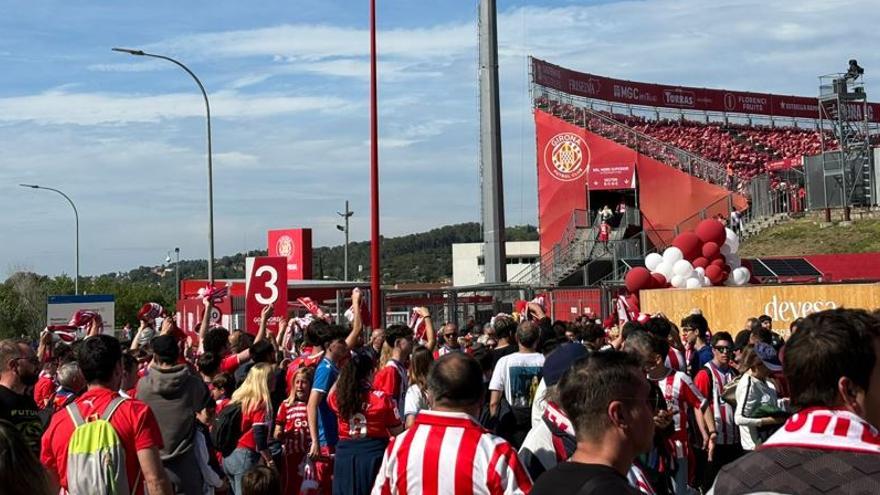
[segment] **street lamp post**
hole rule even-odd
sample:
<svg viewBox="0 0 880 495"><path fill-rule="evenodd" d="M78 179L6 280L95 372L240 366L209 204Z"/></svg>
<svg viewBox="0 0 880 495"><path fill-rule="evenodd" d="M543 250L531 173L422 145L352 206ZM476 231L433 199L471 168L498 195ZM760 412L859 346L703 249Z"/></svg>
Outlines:
<svg viewBox="0 0 880 495"><path fill-rule="evenodd" d="M371 225L371 250L370 255L371 265L371 311L374 329L384 327L384 315L381 289L379 207L379 158L378 139L377 74L376 9L376 0L370 0L370 142L370 152L371 162L370 171Z"/></svg>
<svg viewBox="0 0 880 495"><path fill-rule="evenodd" d="M175 247L174 251L176 255L175 266L176 295L176 301L180 301L180 274L179 270L180 256L180 247ZM171 261L170 251L166 257L166 263L170 263Z"/></svg>
<svg viewBox="0 0 880 495"><path fill-rule="evenodd" d="M197 76L186 66L182 63L172 58L166 56L144 52L145 51L122 48L112 48L113 51L125 53L136 56L143 56L161 59L173 63L181 68L191 76L198 86L203 96L206 108L207 124L207 151L208 173L208 231L209 243L208 276L209 282L213 287L214 277L213 271L214 257L213 202L212 153L211 120L210 115L210 106L207 94L203 85Z"/></svg>
<svg viewBox="0 0 880 495"><path fill-rule="evenodd" d="M349 210L349 201L346 199L345 206L345 213L337 212L338 215L344 218L344 226L340 225L337 225L337 229L345 233L344 256L344 281L349 281L349 258L348 254L349 246L349 219L355 213Z"/></svg>
<svg viewBox="0 0 880 495"><path fill-rule="evenodd" d="M57 189L31 184L20 184L20 186L35 189L40 189L54 192L59 194L65 198L71 206L74 212L75 218L75 295L79 295L78 283L79 279L79 222L77 209L71 198L61 191Z"/></svg>

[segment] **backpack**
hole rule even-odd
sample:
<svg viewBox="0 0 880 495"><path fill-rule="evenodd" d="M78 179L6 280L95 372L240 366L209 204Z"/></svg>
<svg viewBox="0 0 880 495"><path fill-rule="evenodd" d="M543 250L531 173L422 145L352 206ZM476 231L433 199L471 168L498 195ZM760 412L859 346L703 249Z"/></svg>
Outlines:
<svg viewBox="0 0 880 495"><path fill-rule="evenodd" d="M216 449L221 453L223 457L228 457L236 448L241 435L242 411L241 404L237 402L226 405L214 421L211 431L211 439Z"/></svg>
<svg viewBox="0 0 880 495"><path fill-rule="evenodd" d="M69 404L65 409L72 419L75 428L68 444L67 457L67 469L68 493L72 495L82 495L99 493L110 495L130 493L127 477L124 447L116 431L110 422L110 418L126 399L117 396L112 399L100 417L84 421L76 403Z"/></svg>
<svg viewBox="0 0 880 495"><path fill-rule="evenodd" d="M723 401L729 404L735 408L737 404L736 395L736 390L738 385L743 376L742 374L737 376L724 386L722 391L721 398Z"/></svg>

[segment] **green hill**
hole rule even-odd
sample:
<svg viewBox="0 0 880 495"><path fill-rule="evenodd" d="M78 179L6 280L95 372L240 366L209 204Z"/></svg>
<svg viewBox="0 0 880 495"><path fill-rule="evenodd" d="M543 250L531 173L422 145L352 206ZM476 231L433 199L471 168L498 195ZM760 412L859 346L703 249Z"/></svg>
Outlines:
<svg viewBox="0 0 880 495"><path fill-rule="evenodd" d="M464 223L437 228L426 232L391 238L381 238L383 283L444 282L451 280L451 244L456 243L481 242L482 235L479 223ZM68 276L50 277L28 272L17 272L0 285L0 338L24 335L35 336L45 325L47 295L74 294L73 280ZM125 322L134 322L138 310L143 303L149 301L172 307L175 298L174 269L172 265L143 266L127 271L80 278L80 289L83 294L114 294L116 298L116 323L121 326ZM319 279L343 279L343 245L329 247L318 247L313 250L313 277ZM266 251L253 251L219 258L214 264L215 278L244 279L246 256L266 255ZM354 280L366 278L370 272L369 242L351 242L349 248L349 262L350 278ZM180 260L180 278L206 278L207 260ZM538 236L535 226L519 226L506 229L509 241L536 240Z"/></svg>
<svg viewBox="0 0 880 495"><path fill-rule="evenodd" d="M821 227L818 219L813 216L791 220L769 228L743 242L738 253L744 257L777 256L795 256L811 254L855 253L864 252L880 252L880 219L869 218L857 220L848 225L843 225L839 222L827 227Z"/></svg>

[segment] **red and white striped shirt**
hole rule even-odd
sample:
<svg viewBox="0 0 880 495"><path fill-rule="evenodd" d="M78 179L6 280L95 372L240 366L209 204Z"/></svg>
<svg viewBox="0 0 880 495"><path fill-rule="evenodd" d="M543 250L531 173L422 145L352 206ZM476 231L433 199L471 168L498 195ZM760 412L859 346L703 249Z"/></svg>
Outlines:
<svg viewBox="0 0 880 495"><path fill-rule="evenodd" d="M504 440L483 429L472 417L465 413L420 411L412 428L392 439L387 448L371 495L411 495L434 494L466 495L473 494L506 495L526 494L531 491L532 481L520 461L514 448Z"/></svg>
<svg viewBox="0 0 880 495"><path fill-rule="evenodd" d="M687 375L678 371L669 370L669 375L656 381L666 401L668 410L672 415L675 431L670 439L676 457L687 457L688 444L687 415L689 409L693 408L699 411L707 401Z"/></svg>
<svg viewBox="0 0 880 495"><path fill-rule="evenodd" d="M716 441L717 445L736 445L740 444L739 430L734 420L734 407L729 404L721 398L724 386L734 379L736 375L735 371L731 368L724 370L715 365L713 361L709 361L698 373L694 381L697 388L705 398L709 398L715 420L717 436Z"/></svg>
<svg viewBox="0 0 880 495"><path fill-rule="evenodd" d="M670 347L665 363L666 367L679 372L686 373L687 371L687 361L685 360L685 356L683 352L673 347Z"/></svg>

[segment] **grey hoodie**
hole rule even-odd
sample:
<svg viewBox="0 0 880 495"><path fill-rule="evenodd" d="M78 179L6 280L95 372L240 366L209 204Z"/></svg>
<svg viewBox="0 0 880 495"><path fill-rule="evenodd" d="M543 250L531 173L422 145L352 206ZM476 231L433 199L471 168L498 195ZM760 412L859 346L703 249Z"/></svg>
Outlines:
<svg viewBox="0 0 880 495"><path fill-rule="evenodd" d="M164 445L160 452L163 461L171 460L191 451L194 447L195 413L205 407L209 392L203 381L183 364L165 368L160 368L153 364L146 375L137 384L137 399L146 403L152 410L160 427Z"/></svg>

